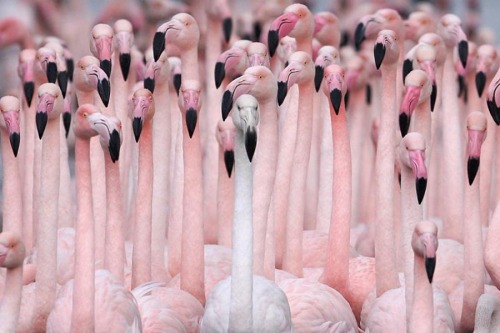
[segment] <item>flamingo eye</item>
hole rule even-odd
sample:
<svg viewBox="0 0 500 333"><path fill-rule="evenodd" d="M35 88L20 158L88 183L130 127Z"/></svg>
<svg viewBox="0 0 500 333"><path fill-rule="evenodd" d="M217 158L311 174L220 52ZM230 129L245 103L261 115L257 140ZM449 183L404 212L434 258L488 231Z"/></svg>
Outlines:
<svg viewBox="0 0 500 333"><path fill-rule="evenodd" d="M86 119L88 117L88 113L86 112L84 112L83 115Z"/></svg>

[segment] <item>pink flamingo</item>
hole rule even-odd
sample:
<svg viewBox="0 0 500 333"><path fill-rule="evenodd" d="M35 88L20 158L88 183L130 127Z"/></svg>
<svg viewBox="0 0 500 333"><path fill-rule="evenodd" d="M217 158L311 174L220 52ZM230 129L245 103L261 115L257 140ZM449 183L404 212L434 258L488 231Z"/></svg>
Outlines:
<svg viewBox="0 0 500 333"><path fill-rule="evenodd" d="M235 152L235 191L232 240L233 262L230 277L220 282L212 291L208 299L201 326L201 332L244 330L242 331L256 331L269 330L275 332L290 332L291 326L290 309L285 295L275 283L253 274L253 262L252 201L253 173L251 163L257 143L257 128L259 117L258 102L252 95L242 95L236 100L232 115L237 130ZM268 316L271 307L274 316Z"/></svg>
<svg viewBox="0 0 500 333"><path fill-rule="evenodd" d="M462 142L459 118L456 110L458 110L458 101L456 97L457 89L453 65L453 47L458 46L461 64L465 68L467 62L468 48L467 38L461 27L461 21L456 15L448 14L442 17L438 26L438 30L447 48L446 59L444 66L443 81L448 83L443 86L443 103L442 108L443 124L443 152L442 156L444 163L442 170L443 185L448 195L444 196L445 201L443 203L445 210L443 236L461 241L463 237L461 221L463 214L461 207L456 205L457 202L463 202L463 188L464 168L461 162L462 156L461 148Z"/></svg>
<svg viewBox="0 0 500 333"><path fill-rule="evenodd" d="M0 315L2 318L0 325L0 330L6 332L15 332L20 310L22 286L23 264L25 256L25 249L23 243L18 234L9 231L5 231L0 234L0 267L7 268L7 272L6 277L4 293L0 305Z"/></svg>
<svg viewBox="0 0 500 333"><path fill-rule="evenodd" d="M42 144L42 157L39 208L39 226L37 232L37 262L35 299L34 312L32 324L35 331L45 331L46 321L55 299L56 289L57 243L57 233L59 185L60 179L59 171L60 167L59 161L60 139L60 114L63 108L63 99L58 86L51 83L45 83L39 87L38 92L39 99L36 117L37 130L40 138L45 134L45 138Z"/></svg>
<svg viewBox="0 0 500 333"><path fill-rule="evenodd" d="M151 280L151 241L152 203L153 163L152 119L155 112L153 99L153 95L148 89L139 89L134 92L132 99L132 126L136 142L139 142L138 182L137 187L135 218L135 228L133 240L134 246L132 264L132 288Z"/></svg>

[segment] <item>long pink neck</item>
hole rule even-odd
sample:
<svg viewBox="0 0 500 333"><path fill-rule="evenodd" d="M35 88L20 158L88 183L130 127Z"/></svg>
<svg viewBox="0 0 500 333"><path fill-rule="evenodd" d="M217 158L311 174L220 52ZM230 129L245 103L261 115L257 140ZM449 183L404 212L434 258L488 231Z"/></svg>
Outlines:
<svg viewBox="0 0 500 333"><path fill-rule="evenodd" d="M107 218L106 229L106 242L105 268L109 270L117 279L120 283L124 284L124 261L125 263L124 235L121 223L125 220L121 194L121 188L119 168L119 163L113 163L108 152L104 153L105 159L106 187Z"/></svg>
<svg viewBox="0 0 500 333"><path fill-rule="evenodd" d="M398 287L399 285L395 263L394 234L394 175L395 147L394 138L396 114L396 65L386 65L382 64L382 108L380 114L380 122L376 156L376 201L377 201L375 247L376 259L376 286L377 298L386 291Z"/></svg>
<svg viewBox="0 0 500 333"><path fill-rule="evenodd" d="M4 294L0 304L0 318L3 318L0 322L0 332L16 332L17 323L19 316L21 302L23 266L21 262L17 267L7 269L4 288Z"/></svg>
<svg viewBox="0 0 500 333"><path fill-rule="evenodd" d="M432 147L431 136L431 117L430 104L429 100L426 100L419 104L418 104L415 111L413 125L414 125L413 130L414 131L422 134L425 140L426 147ZM428 161L430 156L429 153L426 157ZM430 149L427 149L426 152L430 152Z"/></svg>
<svg viewBox="0 0 500 333"><path fill-rule="evenodd" d="M205 79L207 83L205 87L205 101L207 106L201 116L200 124L202 127L200 134L204 147L205 153L203 157L203 181L204 201L203 206L205 225L205 240L210 243L216 243L218 236L218 224L217 213L218 205L217 196L213 195L217 188L217 173L213 172L217 167L219 145L213 133L218 121L221 117L220 112L220 103L222 96L223 89L216 89L214 82L214 68L218 55L222 53L220 37L222 34L222 24L220 19L214 19L207 15L207 28L209 32L206 36L205 63Z"/></svg>
<svg viewBox="0 0 500 333"><path fill-rule="evenodd" d="M177 102L177 97L175 91L170 87L171 131L172 135L171 150L170 154L172 163L172 167L169 171L170 182L171 186L171 194L169 204L168 240L167 244L168 250L168 270L171 276L175 276L180 272L181 260L183 213L184 160L183 153L183 134L182 123L180 119L181 115Z"/></svg>
<svg viewBox="0 0 500 333"><path fill-rule="evenodd" d="M2 165L3 189L3 230L11 231L21 235L23 226L22 221L22 201L21 186L19 174L18 161L14 155L11 147L8 133L5 129L1 129Z"/></svg>
<svg viewBox="0 0 500 333"><path fill-rule="evenodd" d="M57 243L57 233L58 211L60 158L59 154L60 146L60 136L59 132L60 126L60 116L55 119L49 119L47 123L43 139L42 148L42 158L39 201L39 226L37 232L37 261L35 305L33 321L36 332L45 332L46 321L54 303L56 292Z"/></svg>
<svg viewBox="0 0 500 333"><path fill-rule="evenodd" d="M218 229L218 244L228 247L231 247L231 232L233 215L234 205L234 169L231 178L228 177L224 162L224 153L223 149L219 149L218 184L217 188L218 190L217 199L218 221L219 224Z"/></svg>
<svg viewBox="0 0 500 333"><path fill-rule="evenodd" d="M133 239L132 277L132 289L142 284L151 280L151 223L152 219L153 163L152 122L145 120L139 143L139 155L138 178L135 213L136 213L135 222L135 229Z"/></svg>
<svg viewBox="0 0 500 333"><path fill-rule="evenodd" d="M443 233L443 237L462 241L463 237L462 223L463 219L463 205L461 204L464 200L464 184L463 180L465 177L463 157L463 148L462 131L460 127L459 109L458 100L456 96L458 90L453 65L453 53L451 48L447 50L447 56L444 67L443 80L446 84L443 84L442 115L443 122L442 131L443 136L442 141L443 146L442 157L443 163L441 176L446 194L443 198L444 200L445 211Z"/></svg>
<svg viewBox="0 0 500 333"><path fill-rule="evenodd" d="M92 197L92 189L90 159L90 145L89 138L82 138L75 136L75 173L78 208L77 221L75 226L76 230L76 235L75 244L76 248L75 259L75 268L73 296L73 305L71 325L71 331L76 332L81 329L90 332L94 330L94 267L95 263L94 248L94 223Z"/></svg>
<svg viewBox="0 0 500 333"><path fill-rule="evenodd" d="M23 181L23 189L22 196L23 208L22 212L23 234L23 238L26 250L29 254L34 244L34 228L33 224L34 204L34 189L35 179L39 179L39 176L35 176L35 156L40 149L40 147L35 147L36 142L35 135L37 135L35 132L35 103L32 103L31 107L28 108L24 98L23 111L25 126L25 130L22 139L25 147L24 152ZM36 86L34 91L37 91Z"/></svg>
<svg viewBox="0 0 500 333"><path fill-rule="evenodd" d="M463 289L464 287L462 314L460 325L462 331L472 331L474 327L476 307L480 295L484 293L484 285L485 281L483 254L482 233L482 229L480 221L479 202L479 190L480 174L478 173L472 185L465 183L464 222L464 254L465 260Z"/></svg>
<svg viewBox="0 0 500 333"><path fill-rule="evenodd" d="M181 74L182 80L198 80L199 77L198 58L197 48L196 47L185 51L181 53Z"/></svg>
<svg viewBox="0 0 500 333"><path fill-rule="evenodd" d="M190 293L198 299L201 304L205 305L204 256L204 231L202 213L202 207L203 203L202 196L202 176L201 169L202 165L201 156L201 148L199 132L199 123L196 127L192 137L188 135L185 117L182 117L183 144L184 152L184 182L183 205L182 248L182 254L180 282L181 288Z"/></svg>
<svg viewBox="0 0 500 333"><path fill-rule="evenodd" d="M335 157L333 163L333 178L332 215L330 225L328 251L327 259L321 281L340 292L346 297L349 289L348 283L349 277L349 246L351 211L352 179L351 152L347 120L344 103L342 103L338 116L331 109L331 117L333 144L333 149L335 153Z"/></svg>
<svg viewBox="0 0 500 333"><path fill-rule="evenodd" d="M263 275L270 279L274 275L274 270L265 271L264 262L268 214L270 205L273 186L275 179L275 172L277 164L278 144L278 127L276 99L274 94L273 98L259 101L260 107L259 143L252 161L254 171L253 184L255 190L253 194L253 215L254 237L254 274ZM267 258L273 261L275 258Z"/></svg>
<svg viewBox="0 0 500 333"><path fill-rule="evenodd" d="M311 110L313 91L313 84L310 80L309 82L299 85L299 97L297 127L296 142L291 182L290 187L287 215L286 244L283 262L283 268L299 277L303 277L303 269L302 246L305 205L305 192L307 173L307 168L309 160L312 132L312 110Z"/></svg>
<svg viewBox="0 0 500 333"><path fill-rule="evenodd" d="M432 333L433 331L434 314L433 301L433 293L432 286L428 280L425 267L424 258L414 255L414 287L412 308L408 333ZM407 300L407 308L409 304Z"/></svg>
<svg viewBox="0 0 500 333"><path fill-rule="evenodd" d="M490 201L485 198L491 198L491 181L494 168L493 165L496 136L496 125L488 110L486 100L486 92L483 92L481 99L481 110L485 115L487 119L487 134L481 149L481 160L479 173L483 181L479 183L480 189L480 208L481 224L487 227L489 223L490 213L493 208L491 205ZM486 81L485 87L487 87L491 84L492 78L488 77ZM496 183L496 188L499 188L497 181ZM500 176L496 178L500 181Z"/></svg>
<svg viewBox="0 0 500 333"><path fill-rule="evenodd" d="M400 262L401 269L403 269L405 277L405 295L407 307L406 309L407 321L410 317L413 302L412 298L414 294L413 287L414 271L413 273L414 261L414 252L411 245L413 231L417 223L423 219L423 210L421 205L419 205L417 200L415 178L410 167L402 165L401 170L401 234L400 251L401 255ZM415 262L415 268L417 265Z"/></svg>

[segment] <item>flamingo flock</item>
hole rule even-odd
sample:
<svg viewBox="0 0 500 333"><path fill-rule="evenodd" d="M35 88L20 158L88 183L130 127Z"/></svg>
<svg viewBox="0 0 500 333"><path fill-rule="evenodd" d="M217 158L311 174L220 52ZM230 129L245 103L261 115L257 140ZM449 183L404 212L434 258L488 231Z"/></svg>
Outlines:
<svg viewBox="0 0 500 333"><path fill-rule="evenodd" d="M91 14L83 0L59 1L34 1L32 6L9 3L12 16L0 20L0 73L0 131L2 174L0 253L0 332L343 332L500 332L500 176L500 155L495 152L500 122L500 60L493 34L478 22L479 1L468 1L465 19L449 13L449 2L363 1L337 2L325 11L315 11L315 2L206 0L181 3L164 0L109 0L99 13Z"/></svg>

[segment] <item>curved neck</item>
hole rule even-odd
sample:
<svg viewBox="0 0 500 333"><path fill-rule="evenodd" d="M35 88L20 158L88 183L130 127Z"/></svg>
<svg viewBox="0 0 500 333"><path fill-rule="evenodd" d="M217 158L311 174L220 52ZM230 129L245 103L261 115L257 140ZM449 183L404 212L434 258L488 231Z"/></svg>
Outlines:
<svg viewBox="0 0 500 333"><path fill-rule="evenodd" d="M21 302L22 286L23 264L21 263L16 267L11 269L7 269L4 288L4 294L0 306L0 318L3 318L0 322L0 332L15 332L19 315Z"/></svg>
<svg viewBox="0 0 500 333"><path fill-rule="evenodd" d="M321 282L326 284L340 292L345 296L348 291L349 267L349 241L351 217L352 174L351 163L351 152L345 107L345 103L341 103L339 114L335 114L332 106L330 106L331 122L332 126L333 148L335 155L333 163L333 180L332 215L330 223L328 250L329 255L326 262Z"/></svg>
<svg viewBox="0 0 500 333"><path fill-rule="evenodd" d="M146 120L143 125L143 129L138 143L139 147L138 177L135 216L135 229L133 239L134 245L132 263L132 289L142 284L151 280L151 234L152 212L153 166L152 127L151 121Z"/></svg>
<svg viewBox="0 0 500 333"><path fill-rule="evenodd" d="M90 165L90 140L75 136L75 170L77 201L78 209L75 237L75 244L76 248L75 257L75 270L73 290L73 305L71 325L71 331L76 332L81 329L94 331L94 267L95 263L94 250L94 223L92 197L92 180Z"/></svg>
<svg viewBox="0 0 500 333"><path fill-rule="evenodd" d="M229 332L249 332L253 331L252 290L253 286L253 237L252 214L252 203L253 187L252 166L247 156L242 131L238 130L237 132L235 154L235 195L232 234L232 247L231 294L229 324Z"/></svg>
<svg viewBox="0 0 500 333"><path fill-rule="evenodd" d="M205 305L204 266L204 231L202 213L203 202L202 195L202 164L199 125L198 123L192 137L189 139L185 118L182 114L182 122L184 157L184 182L183 205L182 247L181 276L181 289L189 292L199 300L201 304Z"/></svg>

